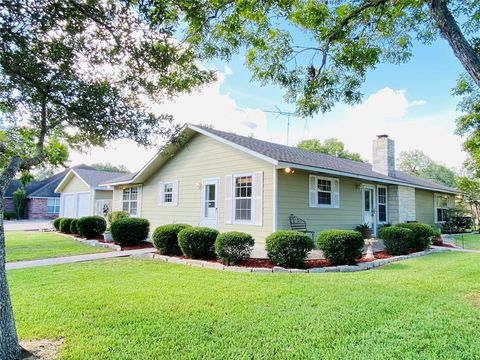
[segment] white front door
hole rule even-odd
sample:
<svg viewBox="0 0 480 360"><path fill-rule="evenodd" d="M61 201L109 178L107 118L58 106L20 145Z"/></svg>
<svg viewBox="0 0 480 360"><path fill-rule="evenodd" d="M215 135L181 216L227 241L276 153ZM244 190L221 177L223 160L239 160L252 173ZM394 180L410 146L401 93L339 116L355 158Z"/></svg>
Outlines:
<svg viewBox="0 0 480 360"><path fill-rule="evenodd" d="M201 222L202 226L204 226L216 229L218 228L218 221L219 211L218 206L219 202L218 195L219 179L206 179L203 181L202 200L202 217Z"/></svg>
<svg viewBox="0 0 480 360"><path fill-rule="evenodd" d="M85 216L89 216L90 214L90 193L77 193L77 217L79 218Z"/></svg>
<svg viewBox="0 0 480 360"><path fill-rule="evenodd" d="M362 193L362 205L363 219L363 223L368 223L372 229L374 234L376 233L376 218L375 214L376 210L375 201L375 188L372 186L364 185Z"/></svg>
<svg viewBox="0 0 480 360"><path fill-rule="evenodd" d="M63 217L72 218L75 216L75 195L73 194L65 194L61 197L63 198L62 203L63 208L61 212L61 213Z"/></svg>

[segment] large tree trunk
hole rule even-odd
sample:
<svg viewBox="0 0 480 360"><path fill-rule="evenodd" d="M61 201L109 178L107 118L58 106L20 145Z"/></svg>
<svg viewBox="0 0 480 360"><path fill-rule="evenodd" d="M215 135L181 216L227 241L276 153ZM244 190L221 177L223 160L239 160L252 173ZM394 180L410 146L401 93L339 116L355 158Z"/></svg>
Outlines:
<svg viewBox="0 0 480 360"><path fill-rule="evenodd" d="M22 160L17 157L11 159L7 167L0 175L0 359L5 360L17 360L20 356L20 351L10 296L5 266L6 260L6 254L5 237L3 217L4 209L4 193L11 182L18 172L22 164Z"/></svg>
<svg viewBox="0 0 480 360"><path fill-rule="evenodd" d="M3 191L0 195L0 359L5 360L14 360L19 359L20 352L11 302L5 268L6 256L4 224L3 222L4 202Z"/></svg>
<svg viewBox="0 0 480 360"><path fill-rule="evenodd" d="M478 86L480 86L480 58L472 46L464 36L454 17L447 7L447 0L426 0L431 14L442 35L448 41L456 56L460 61L468 73Z"/></svg>

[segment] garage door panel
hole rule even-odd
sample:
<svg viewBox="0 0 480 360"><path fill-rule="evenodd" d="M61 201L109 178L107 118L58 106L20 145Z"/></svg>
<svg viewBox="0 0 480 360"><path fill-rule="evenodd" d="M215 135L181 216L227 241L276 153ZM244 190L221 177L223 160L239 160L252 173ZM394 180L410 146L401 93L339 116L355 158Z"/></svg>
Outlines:
<svg viewBox="0 0 480 360"><path fill-rule="evenodd" d="M72 218L75 217L75 198L74 194L70 194L68 195L64 195L63 198L63 216Z"/></svg>
<svg viewBox="0 0 480 360"><path fill-rule="evenodd" d="M90 193L81 193L77 194L77 217L89 216L90 214Z"/></svg>

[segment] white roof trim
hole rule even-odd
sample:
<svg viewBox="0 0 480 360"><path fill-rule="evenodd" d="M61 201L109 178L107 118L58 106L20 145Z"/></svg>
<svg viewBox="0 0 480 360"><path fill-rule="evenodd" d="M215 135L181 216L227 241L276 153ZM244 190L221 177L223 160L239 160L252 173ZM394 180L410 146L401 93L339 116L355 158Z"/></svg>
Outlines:
<svg viewBox="0 0 480 360"><path fill-rule="evenodd" d="M242 146L218 136L213 134L208 131L196 126L191 124L187 124L181 131L183 131L188 128L193 130L196 132L206 136L241 151L251 155L274 165L278 165L278 161L272 158L266 156ZM113 183L106 182L99 185L106 186L124 185L134 183L150 165L154 161L162 154L163 150L161 150L149 160L149 161L132 179L124 181Z"/></svg>
<svg viewBox="0 0 480 360"><path fill-rule="evenodd" d="M57 187L55 188L54 192L59 193L60 193L59 189L60 189L64 186L67 181L67 178L72 174L76 176L90 189L91 189L91 187L74 169L70 169L70 170L64 177Z"/></svg>
<svg viewBox="0 0 480 360"><path fill-rule="evenodd" d="M445 193L452 194L457 194L461 192L450 191L418 185L413 184L406 182L401 181L389 180L378 178L360 175L345 172L334 170L311 166L299 165L299 164L284 162L279 162L278 166L281 168L288 167L317 172L335 175L366 180L379 183L396 185L405 186L422 189Z"/></svg>
<svg viewBox="0 0 480 360"><path fill-rule="evenodd" d="M197 132L223 143L260 159L268 162L274 165L278 165L278 160L269 157L254 151L247 148L225 139L219 136L213 134L208 131L198 127L194 125L188 124L187 127Z"/></svg>

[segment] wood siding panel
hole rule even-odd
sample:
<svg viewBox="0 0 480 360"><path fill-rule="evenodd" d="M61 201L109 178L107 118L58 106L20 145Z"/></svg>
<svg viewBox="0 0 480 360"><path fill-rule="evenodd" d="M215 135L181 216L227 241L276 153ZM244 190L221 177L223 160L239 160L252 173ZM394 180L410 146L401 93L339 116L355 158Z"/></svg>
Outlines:
<svg viewBox="0 0 480 360"><path fill-rule="evenodd" d="M317 232L326 229L352 229L362 222L361 199L361 191L357 191L357 187L361 184L367 184L357 180L339 177L340 195L340 204L339 208L309 208L309 172L297 171L293 174L286 174L282 171L278 171L278 229L290 229L289 218L291 213L305 220L309 229ZM330 175L322 175L324 176L333 177Z"/></svg>
<svg viewBox="0 0 480 360"><path fill-rule="evenodd" d="M161 225L172 223L186 223L192 225L199 225L201 220L201 197L202 193L201 184L203 179L210 178L219 178L220 185L219 190L219 232L236 230L251 233L257 242L263 243L265 239L272 231L273 165L203 135L196 135L191 141L150 178L143 183L141 210L141 216L148 219L151 223L151 230ZM225 198L225 175L232 174L252 173L263 171L263 222L262 226L238 224L225 224L224 218ZM178 181L178 206L159 206L159 181ZM113 196L113 210L120 210L121 188L116 186Z"/></svg>
<svg viewBox="0 0 480 360"><path fill-rule="evenodd" d="M73 175L72 179L65 185L61 193L84 192L90 191L89 187L79 178L75 175Z"/></svg>
<svg viewBox="0 0 480 360"><path fill-rule="evenodd" d="M420 189L416 189L415 192L416 221L424 223L434 226L434 192Z"/></svg>

